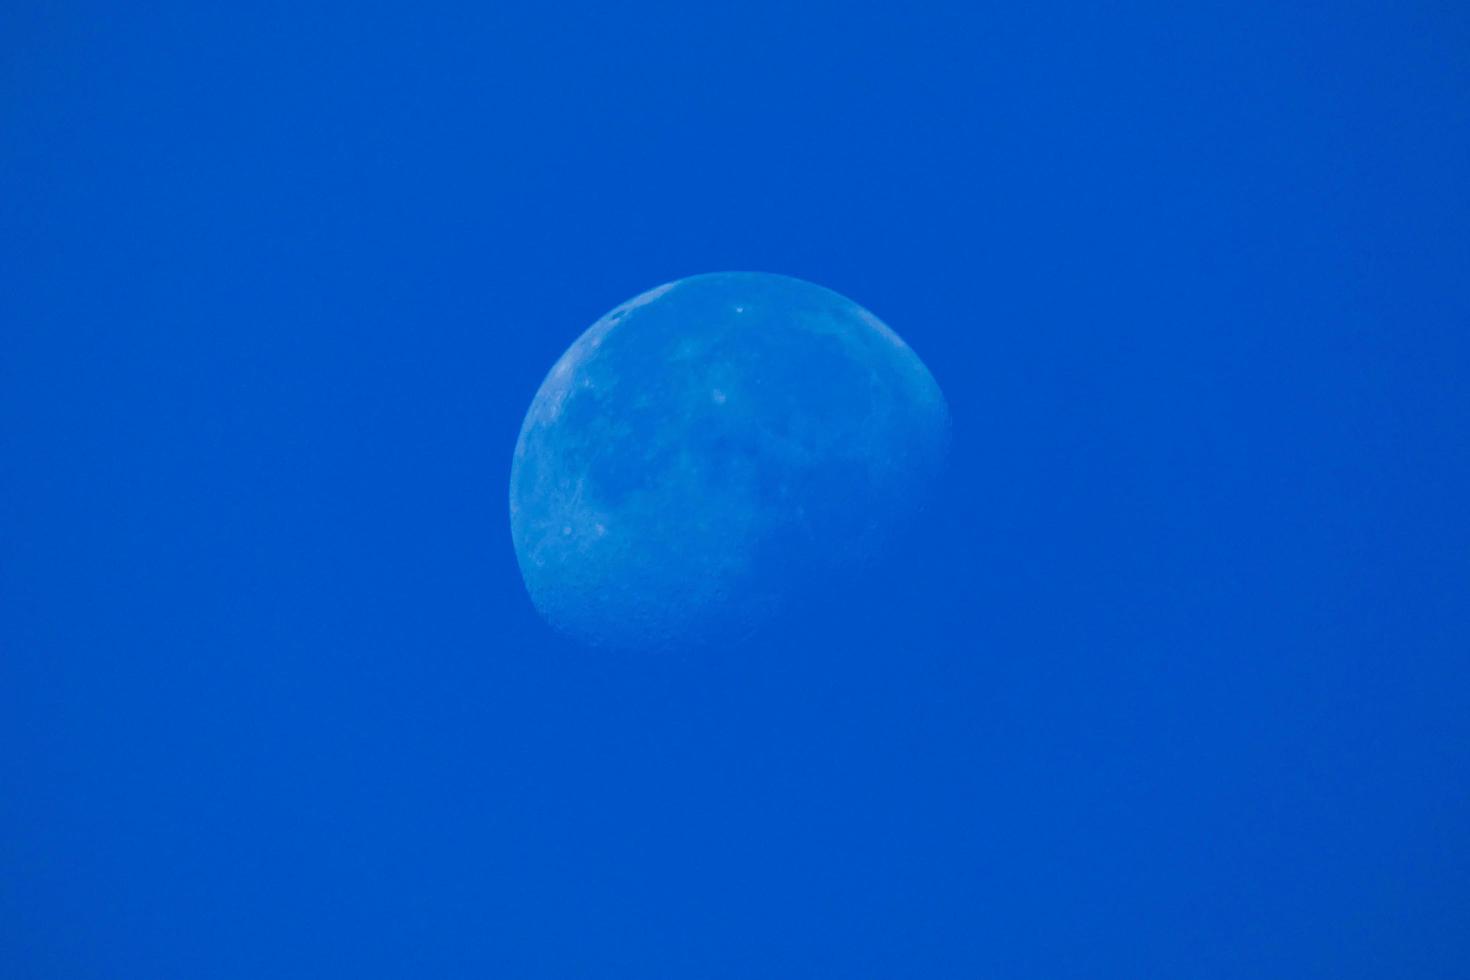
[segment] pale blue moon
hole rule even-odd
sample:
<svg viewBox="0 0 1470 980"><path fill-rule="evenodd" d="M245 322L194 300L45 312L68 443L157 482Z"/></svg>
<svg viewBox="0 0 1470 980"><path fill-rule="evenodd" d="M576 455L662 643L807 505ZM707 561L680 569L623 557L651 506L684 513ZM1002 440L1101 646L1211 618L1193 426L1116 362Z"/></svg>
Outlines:
<svg viewBox="0 0 1470 980"><path fill-rule="evenodd" d="M801 280L764 273L719 273L695 276L657 287L615 308L585 331L551 369L529 408L516 445L510 481L510 519L516 555L531 601L552 627L588 644L627 649L696 646L747 636L822 582L836 582L864 565L923 503L941 473L949 435L948 411L939 387L917 355L878 318L840 294Z"/></svg>

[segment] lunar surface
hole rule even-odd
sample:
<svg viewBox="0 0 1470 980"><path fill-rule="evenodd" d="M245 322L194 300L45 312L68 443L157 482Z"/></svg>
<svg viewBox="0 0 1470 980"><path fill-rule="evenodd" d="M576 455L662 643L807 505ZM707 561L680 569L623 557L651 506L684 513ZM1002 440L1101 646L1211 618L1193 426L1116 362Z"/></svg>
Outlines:
<svg viewBox="0 0 1470 980"><path fill-rule="evenodd" d="M516 554L532 602L552 627L589 644L629 650L712 645L750 634L812 589L861 568L921 505L941 470L948 439L948 412L938 385L913 351L881 321L845 297L804 281L759 272L699 275L654 288L614 309L586 330L555 364L530 405L515 451L510 484L511 528Z"/></svg>

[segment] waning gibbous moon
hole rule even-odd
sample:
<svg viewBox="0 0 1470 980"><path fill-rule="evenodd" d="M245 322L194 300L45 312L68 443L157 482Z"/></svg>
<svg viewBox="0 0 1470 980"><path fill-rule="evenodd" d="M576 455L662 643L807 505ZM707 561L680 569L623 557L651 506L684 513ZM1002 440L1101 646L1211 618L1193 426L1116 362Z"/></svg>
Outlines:
<svg viewBox="0 0 1470 980"><path fill-rule="evenodd" d="M919 505L941 471L948 440L948 412L939 387L917 355L878 318L836 292L800 280L764 273L718 273L691 277L657 287L618 306L587 329L554 365L530 405L515 450L510 483L511 532L520 569L534 606L554 628L591 645L630 649L711 644L755 630L812 586L862 564Z"/></svg>

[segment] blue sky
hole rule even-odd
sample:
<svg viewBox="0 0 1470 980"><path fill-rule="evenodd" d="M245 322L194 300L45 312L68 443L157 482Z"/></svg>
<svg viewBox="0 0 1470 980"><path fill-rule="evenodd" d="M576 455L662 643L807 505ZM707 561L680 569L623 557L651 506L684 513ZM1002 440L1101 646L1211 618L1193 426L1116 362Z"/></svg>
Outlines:
<svg viewBox="0 0 1470 980"><path fill-rule="evenodd" d="M0 972L28 978L325 976L1454 977L1470 959L1470 452L1470 20L1451 4L644 6L254 4L237 8L16 3L0 15ZM504 496L516 431L545 370L579 332L614 305L660 282L721 268L776 271L828 285L876 312L922 355L951 403L956 453L944 502L879 579L739 657L593 657L552 637L526 601L510 545Z"/></svg>

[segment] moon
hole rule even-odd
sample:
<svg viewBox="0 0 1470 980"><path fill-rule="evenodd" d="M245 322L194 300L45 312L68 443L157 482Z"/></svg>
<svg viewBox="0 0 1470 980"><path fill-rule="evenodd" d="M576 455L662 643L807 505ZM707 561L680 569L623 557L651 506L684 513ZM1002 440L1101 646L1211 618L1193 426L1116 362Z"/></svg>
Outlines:
<svg viewBox="0 0 1470 980"><path fill-rule="evenodd" d="M883 544L919 510L943 469L950 419L940 388L916 354L878 318L837 292L797 279L766 273L729 272L693 276L654 288L618 306L587 329L552 367L529 407L515 449L509 489L510 521L516 557L532 603L552 627L586 644L619 649L689 648L750 635L820 584L838 582L878 554Z"/></svg>

